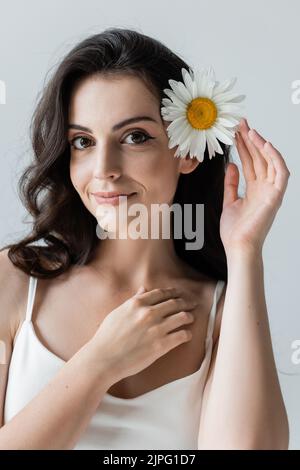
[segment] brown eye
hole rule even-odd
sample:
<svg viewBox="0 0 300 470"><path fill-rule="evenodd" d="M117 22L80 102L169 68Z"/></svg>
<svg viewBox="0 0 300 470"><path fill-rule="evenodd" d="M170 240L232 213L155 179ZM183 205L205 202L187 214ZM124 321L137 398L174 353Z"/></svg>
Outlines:
<svg viewBox="0 0 300 470"><path fill-rule="evenodd" d="M92 140L85 136L77 136L71 140L70 145L76 149L79 150L83 150L89 146L85 144L92 142L90 141ZM74 143L77 141L79 141L78 145ZM78 146L79 144L79 148Z"/></svg>
<svg viewBox="0 0 300 470"><path fill-rule="evenodd" d="M127 137L131 136L135 136L133 140L133 144L137 145L146 143L149 139L153 139L154 138L145 133L140 131L134 131L136 132L131 132ZM145 136L144 137L141 141L141 136ZM136 136L138 137L136 140ZM130 145L130 142L129 143Z"/></svg>

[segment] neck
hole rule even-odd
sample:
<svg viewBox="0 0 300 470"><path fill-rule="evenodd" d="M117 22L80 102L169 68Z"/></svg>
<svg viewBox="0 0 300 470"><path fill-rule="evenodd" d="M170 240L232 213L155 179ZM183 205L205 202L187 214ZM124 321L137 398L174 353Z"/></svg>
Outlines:
<svg viewBox="0 0 300 470"><path fill-rule="evenodd" d="M100 240L92 264L99 272L104 271L115 284L135 290L137 290L139 286L144 285L146 289L158 286L159 279L178 275L182 274L184 262L178 257L175 251L173 239L116 239L109 239Z"/></svg>

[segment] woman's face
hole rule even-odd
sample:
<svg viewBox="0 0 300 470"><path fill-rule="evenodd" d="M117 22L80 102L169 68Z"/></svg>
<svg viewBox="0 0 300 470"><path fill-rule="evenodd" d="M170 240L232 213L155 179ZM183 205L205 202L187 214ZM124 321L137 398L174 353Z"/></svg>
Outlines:
<svg viewBox="0 0 300 470"><path fill-rule="evenodd" d="M72 145L70 149L70 174L71 180L84 205L99 220L99 214L105 209L106 214L118 208L109 204L100 205L92 193L117 191L126 194L137 193L127 199L127 207L134 203L144 204L151 212L151 204L172 203L180 173L189 173L200 163L195 159L184 159L174 158L175 148L169 149L166 129L170 123L162 120L160 114L160 103L139 78L130 76L115 77L91 76L75 86L70 100L68 140ZM121 126L122 121L137 117L147 117L147 119L139 119ZM76 129L75 126L81 126L86 129Z"/></svg>

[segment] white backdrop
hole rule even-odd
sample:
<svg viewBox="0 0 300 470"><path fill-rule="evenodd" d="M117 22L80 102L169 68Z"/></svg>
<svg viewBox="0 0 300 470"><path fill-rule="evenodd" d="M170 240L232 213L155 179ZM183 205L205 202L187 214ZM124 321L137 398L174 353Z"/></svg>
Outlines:
<svg viewBox="0 0 300 470"><path fill-rule="evenodd" d="M219 81L237 75L236 90L246 94L245 110L250 126L255 128L278 148L285 158L291 174L285 198L266 241L264 249L265 282L267 302L275 356L290 423L290 449L300 449L300 363L293 359L292 343L300 338L299 242L300 234L298 206L300 159L299 143L300 105L300 91L293 94L293 86L300 86L300 30L299 26L300 4L298 0L281 1L271 0L244 2L237 0L218 1L188 0L156 1L131 0L125 1L84 0L53 0L49 2L34 0L21 1L11 0L0 4L0 179L1 188L0 209L0 245L17 239L28 230L29 221L17 195L17 181L22 169L30 158L29 121L47 73L74 44L89 35L111 26L133 28L158 39L184 58L192 66L213 65Z"/></svg>

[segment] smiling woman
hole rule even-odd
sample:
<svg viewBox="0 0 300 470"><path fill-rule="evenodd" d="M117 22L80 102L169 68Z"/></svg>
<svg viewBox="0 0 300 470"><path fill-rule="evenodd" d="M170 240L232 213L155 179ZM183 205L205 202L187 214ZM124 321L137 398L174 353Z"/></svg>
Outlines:
<svg viewBox="0 0 300 470"><path fill-rule="evenodd" d="M143 198L143 181L133 181L140 175L163 174L162 168L164 164L167 185L160 179L151 177L151 197L156 203L174 198L174 204L206 203L205 220L205 245L202 250L192 253L185 250L185 238L173 240L176 254L207 276L226 280L227 273L225 252L219 235L219 224L224 186L223 182L225 167L229 159L229 146L220 143L225 155L208 162L208 152L201 166L193 162L181 163L178 173L178 160L170 158L175 152L168 149L167 123L163 121L160 111L160 103L169 78L180 79L181 68L189 66L159 42L133 31L112 28L79 43L63 60L44 91L32 120L32 141L35 158L20 180L20 192L25 205L34 218L34 228L27 237L15 244L7 245L10 259L15 265L29 274L50 279L64 272L72 265L84 264L93 258L95 248L99 246L96 230L97 221L91 208L90 192L136 190ZM106 170L114 172L116 182L121 170L125 175L122 182L115 183L111 174L112 183L102 182L100 165L105 166L108 161L114 167ZM94 168L93 182L87 183L90 173L91 163ZM166 187L169 193L162 197L157 193ZM38 240L43 240L43 246L34 245ZM136 43L137 47L130 50L132 43ZM157 58L149 63L148 57Z"/></svg>
<svg viewBox="0 0 300 470"><path fill-rule="evenodd" d="M0 405L1 414L0 449L112 449L283 448L287 446L288 426L274 361L265 305L260 250L286 186L287 174L278 152L242 121L237 143L248 183L247 199L239 200L236 193L238 178L235 166L229 163L229 146L214 140L218 152L211 160L211 140L201 162L189 156L174 158L175 149L170 149L166 123L162 118L160 105L169 79L181 80L181 69L189 66L159 41L132 30L111 28L80 42L63 59L44 90L33 117L32 136L34 159L21 178L20 187L24 202L33 219L32 232L20 241L3 248L0 258L0 307L0 336L5 341L7 365L1 371ZM204 246L198 250L185 249L191 234L183 230L181 237L164 238L162 231L146 239L125 238L99 239L97 229L100 208L106 208L106 218L110 218L120 195L124 195L130 210L138 202L151 215L152 204L204 206ZM171 215L162 226L171 228ZM120 220L121 228L127 228L128 221Z"/></svg>

